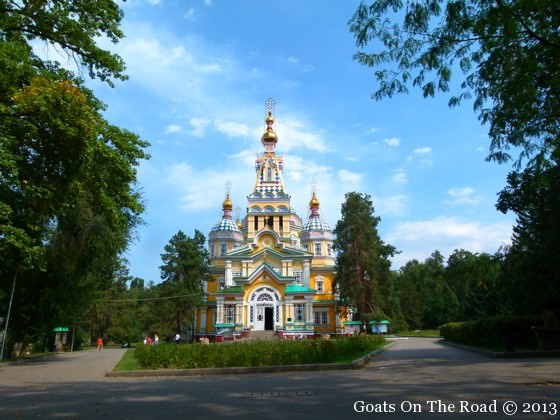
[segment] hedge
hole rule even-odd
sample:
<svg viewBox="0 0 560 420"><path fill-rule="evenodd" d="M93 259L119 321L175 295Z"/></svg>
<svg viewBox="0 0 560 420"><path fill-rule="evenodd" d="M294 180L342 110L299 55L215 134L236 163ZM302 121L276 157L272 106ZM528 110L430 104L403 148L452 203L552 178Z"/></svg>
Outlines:
<svg viewBox="0 0 560 420"><path fill-rule="evenodd" d="M186 369L191 368L263 366L320 363L331 363L352 356L368 352L380 347L384 343L384 338L379 336L357 336L326 340L313 340L291 341L285 340L215 343L207 345L197 344L158 344L157 346L137 345L135 355L141 367L145 369L172 368Z"/></svg>
<svg viewBox="0 0 560 420"><path fill-rule="evenodd" d="M514 347L536 347L537 344L536 339L531 327L542 323L541 318L531 317L515 317L496 317L464 322L454 322L445 324L440 327L440 335L450 341L468 345L491 348L504 348L509 351L513 351Z"/></svg>

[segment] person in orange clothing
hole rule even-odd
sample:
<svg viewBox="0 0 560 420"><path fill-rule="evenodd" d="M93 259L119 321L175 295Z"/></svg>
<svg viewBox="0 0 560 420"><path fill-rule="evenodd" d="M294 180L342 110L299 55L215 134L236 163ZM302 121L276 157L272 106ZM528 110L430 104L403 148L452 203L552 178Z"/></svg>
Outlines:
<svg viewBox="0 0 560 420"><path fill-rule="evenodd" d="M103 339L100 337L98 337L97 342L97 346L98 350L102 350L103 348Z"/></svg>

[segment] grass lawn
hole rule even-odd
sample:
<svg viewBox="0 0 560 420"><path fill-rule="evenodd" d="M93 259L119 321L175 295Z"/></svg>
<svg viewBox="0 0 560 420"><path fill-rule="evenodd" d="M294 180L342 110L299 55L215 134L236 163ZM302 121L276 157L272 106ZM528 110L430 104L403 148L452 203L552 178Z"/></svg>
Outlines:
<svg viewBox="0 0 560 420"><path fill-rule="evenodd" d="M402 331L395 334L396 336L417 337L440 337L440 335L439 330L432 330L428 329L426 330L422 330Z"/></svg>
<svg viewBox="0 0 560 420"><path fill-rule="evenodd" d="M114 371L126 371L141 370L139 363L135 356L135 349L128 349L123 356L119 362L113 370Z"/></svg>
<svg viewBox="0 0 560 420"><path fill-rule="evenodd" d="M340 354L337 352L329 363L349 363L389 343L377 338L368 343L368 348L360 351L354 351L350 353ZM130 371L146 369L142 367L136 356L136 351L133 349L129 349L116 366L113 371ZM171 345L170 349L181 351L181 347L187 350L187 346L194 346L199 350L203 351L208 350L215 350L219 349L227 352L231 345L217 344L214 343L205 348L202 344L184 344L177 346ZM298 344L296 342L287 342L279 340L271 342L262 343L264 347L273 347L275 342L278 346ZM247 347L258 345L254 342L236 342L235 344L247 345ZM163 353L160 351L164 349L161 345L156 349L141 348L142 351L151 350L159 351L161 357ZM262 364L243 363L242 366L262 366ZM294 364L292 363L275 363L273 362L268 365ZM307 363L325 363L321 361L311 362L308 359ZM173 363L169 363L171 367L178 368ZM147 368L150 369L158 368L153 365ZM230 366L238 365L233 361ZM217 367L215 366L207 365L202 367Z"/></svg>

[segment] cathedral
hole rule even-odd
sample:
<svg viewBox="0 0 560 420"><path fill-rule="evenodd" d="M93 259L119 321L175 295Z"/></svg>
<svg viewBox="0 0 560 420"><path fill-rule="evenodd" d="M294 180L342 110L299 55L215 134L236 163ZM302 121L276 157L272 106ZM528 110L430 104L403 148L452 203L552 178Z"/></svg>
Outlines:
<svg viewBox="0 0 560 420"><path fill-rule="evenodd" d="M309 203L309 216L304 223L291 206L290 197L285 188L282 175L284 166L283 157L275 153L278 137L274 130L274 118L269 107L265 131L261 138L264 149L255 162L256 177L252 192L248 196L247 214L242 221L232 219L232 203L228 193L224 201L222 217L209 234L210 273L213 279L204 283L205 300L197 311L196 322L196 335L214 335L223 331L229 331L236 335L244 335L250 331L275 331L278 336L305 336L317 334L340 332L341 324L336 309L336 297L332 287L334 272L333 234L328 224L323 221L320 215L320 203L314 192Z"/></svg>

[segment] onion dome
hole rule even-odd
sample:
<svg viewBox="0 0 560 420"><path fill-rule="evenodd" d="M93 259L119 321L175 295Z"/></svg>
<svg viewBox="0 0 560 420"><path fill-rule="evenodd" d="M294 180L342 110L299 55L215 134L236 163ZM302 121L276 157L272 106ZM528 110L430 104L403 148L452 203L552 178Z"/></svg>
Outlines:
<svg viewBox="0 0 560 420"><path fill-rule="evenodd" d="M229 194L228 195L227 193L226 198L223 203L223 210L232 210L232 202L231 202Z"/></svg>
<svg viewBox="0 0 560 420"><path fill-rule="evenodd" d="M328 224L322 220L320 216L319 209L319 201L316 197L314 192L310 201L309 206L311 211L311 215L305 224L303 228L304 231L317 231L322 232L331 231L331 230Z"/></svg>
<svg viewBox="0 0 560 420"><path fill-rule="evenodd" d="M271 111L269 111L267 116L266 121L267 128L264 134L262 135L261 140L262 144L266 146L267 145L274 145L278 142L278 138L276 134L273 130L273 127L274 119Z"/></svg>
<svg viewBox="0 0 560 420"><path fill-rule="evenodd" d="M319 206L319 201L316 197L314 192L313 191L313 195L311 200L310 201L309 205L310 209L317 208L318 210Z"/></svg>
<svg viewBox="0 0 560 420"><path fill-rule="evenodd" d="M232 214L231 216L232 208L232 203L229 194L227 194L225 199L223 203L223 215L221 220L212 228L211 232L241 232L238 226L232 219Z"/></svg>
<svg viewBox="0 0 560 420"><path fill-rule="evenodd" d="M233 222L231 218L227 218L223 217L221 221L214 226L211 231L214 232L219 232L223 231L228 232L240 232L240 230L236 224L237 223Z"/></svg>

